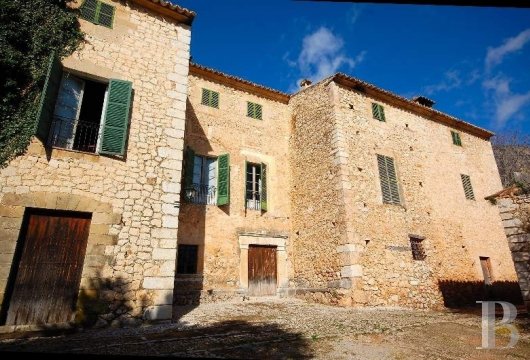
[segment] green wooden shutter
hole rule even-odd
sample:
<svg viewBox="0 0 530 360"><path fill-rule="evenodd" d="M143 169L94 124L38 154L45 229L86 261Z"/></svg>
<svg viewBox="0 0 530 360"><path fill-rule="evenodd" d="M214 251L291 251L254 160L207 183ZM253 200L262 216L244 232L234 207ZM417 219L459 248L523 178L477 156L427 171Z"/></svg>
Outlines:
<svg viewBox="0 0 530 360"><path fill-rule="evenodd" d="M194 166L195 152L189 147L187 147L185 153L185 162L184 167L185 165L184 178L184 188L189 188L193 186L193 176Z"/></svg>
<svg viewBox="0 0 530 360"><path fill-rule="evenodd" d="M219 108L219 93L214 91L210 91L210 106L215 108Z"/></svg>
<svg viewBox="0 0 530 360"><path fill-rule="evenodd" d="M462 174L461 173L461 178L465 194L466 199L471 200L475 200L475 198L473 190L470 179L470 176Z"/></svg>
<svg viewBox="0 0 530 360"><path fill-rule="evenodd" d="M36 119L36 135L44 142L45 142L49 134L55 108L55 104L60 86L62 74L62 65L54 52L50 56L47 66L47 73L44 85L40 96L39 107Z"/></svg>
<svg viewBox="0 0 530 360"><path fill-rule="evenodd" d="M254 104L250 102L247 102L247 116L249 117L253 117L254 111Z"/></svg>
<svg viewBox="0 0 530 360"><path fill-rule="evenodd" d="M385 122L386 120L384 111L384 107L382 105L378 105L379 109L379 120Z"/></svg>
<svg viewBox="0 0 530 360"><path fill-rule="evenodd" d="M382 105L376 103L372 103L372 113L374 118L380 121L385 121L385 118L384 109Z"/></svg>
<svg viewBox="0 0 530 360"><path fill-rule="evenodd" d="M229 203L230 178L229 154L223 154L218 157L218 161L217 194L217 206L225 205Z"/></svg>
<svg viewBox="0 0 530 360"><path fill-rule="evenodd" d="M99 153L113 155L124 155L128 129L130 105L132 89L132 83L127 81L111 79L109 83L107 105L105 112L105 117L100 148Z"/></svg>
<svg viewBox="0 0 530 360"><path fill-rule="evenodd" d="M81 6L80 8L80 12L81 18L97 24L97 14L99 1L97 0L85 0Z"/></svg>
<svg viewBox="0 0 530 360"><path fill-rule="evenodd" d="M255 118L261 120L262 120L262 105L258 104L255 104Z"/></svg>
<svg viewBox="0 0 530 360"><path fill-rule="evenodd" d="M267 174L267 170L266 164L262 163L261 164L261 192L260 196L261 208L262 211L266 211L268 210L267 199L267 178L266 180Z"/></svg>
<svg viewBox="0 0 530 360"><path fill-rule="evenodd" d="M111 28L113 27L113 22L115 10L115 7L111 5L101 2L100 1L98 5L97 19L97 23L106 27Z"/></svg>
<svg viewBox="0 0 530 360"><path fill-rule="evenodd" d="M400 198L398 185L394 162L393 158L377 154L378 167L380 178L382 195L384 203L396 204L400 204Z"/></svg>
<svg viewBox="0 0 530 360"><path fill-rule="evenodd" d="M203 88L202 91L201 104L205 105L209 105L209 90Z"/></svg>
<svg viewBox="0 0 530 360"><path fill-rule="evenodd" d="M460 135L458 132L452 131L451 130L452 140L454 145L462 146L461 142Z"/></svg>

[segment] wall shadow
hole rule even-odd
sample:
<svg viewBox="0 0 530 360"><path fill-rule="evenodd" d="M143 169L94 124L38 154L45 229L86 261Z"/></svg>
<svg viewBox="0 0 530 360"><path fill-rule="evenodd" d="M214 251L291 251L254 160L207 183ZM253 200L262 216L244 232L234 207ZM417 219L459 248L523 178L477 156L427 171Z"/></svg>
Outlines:
<svg viewBox="0 0 530 360"><path fill-rule="evenodd" d="M206 221L207 205L191 203L185 196L185 180L186 158L184 155L184 161L181 182L181 190L179 206L179 225L177 233L177 260L175 276L173 299L173 321L178 321L179 318L187 313L200 304L204 283L203 271L204 269L204 251L206 231ZM186 121L184 137L184 148L190 147L197 155L206 155L212 151L212 147L208 139L207 133L200 123L194 107L188 99L186 101ZM182 245L197 245L197 262L196 273L192 274L186 274L179 272L179 258L178 247Z"/></svg>
<svg viewBox="0 0 530 360"><path fill-rule="evenodd" d="M0 342L0 351L19 352L28 351L42 353L60 353L67 352L71 354L146 356L172 356L188 358L220 358L243 359L308 359L314 356L311 346L312 339L302 333L287 330L274 323L265 324L242 320L219 321L205 326L192 326L180 329L170 324L157 327L156 331L146 328L133 333L117 329L111 334L98 337L95 341L93 331L86 332L60 337L34 338L30 340L14 339L8 342Z"/></svg>
<svg viewBox="0 0 530 360"><path fill-rule="evenodd" d="M490 285L485 285L483 281L466 281L438 280L438 286L444 300L444 305L448 308L456 309L460 308L473 307L477 306L476 301L506 301L516 305L524 304L522 299L521 292L518 282L512 281L498 281L494 282Z"/></svg>

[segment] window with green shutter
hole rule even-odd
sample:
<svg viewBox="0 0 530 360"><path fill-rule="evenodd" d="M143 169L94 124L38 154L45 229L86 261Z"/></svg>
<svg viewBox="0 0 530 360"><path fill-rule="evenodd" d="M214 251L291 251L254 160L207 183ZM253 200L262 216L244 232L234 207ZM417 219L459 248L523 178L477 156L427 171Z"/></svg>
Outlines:
<svg viewBox="0 0 530 360"><path fill-rule="evenodd" d="M462 174L461 173L461 178L463 186L466 199L471 200L475 200L475 198L473 190L470 179L470 176Z"/></svg>
<svg viewBox="0 0 530 360"><path fill-rule="evenodd" d="M394 160L393 158L377 154L377 158L380 181L381 185L382 197L384 203L395 204L400 204L401 202Z"/></svg>
<svg viewBox="0 0 530 360"><path fill-rule="evenodd" d="M460 135L458 132L452 131L451 132L453 144L458 146L462 146Z"/></svg>
<svg viewBox="0 0 530 360"><path fill-rule="evenodd" d="M267 166L263 163L255 163L245 162L245 170L246 176L245 183L245 208L252 210L268 211L267 194Z"/></svg>
<svg viewBox="0 0 530 360"><path fill-rule="evenodd" d="M55 53L51 53L47 66L47 73L43 89L40 96L39 107L36 120L36 135L44 142L46 142L53 121L55 105L61 82L63 72L61 63Z"/></svg>
<svg viewBox="0 0 530 360"><path fill-rule="evenodd" d="M66 71L63 72L60 63L56 59L50 65L38 117L38 133L40 138L46 141L46 146L85 152L124 156L127 141L132 84L127 81L112 79L108 83L80 77Z"/></svg>
<svg viewBox="0 0 530 360"><path fill-rule="evenodd" d="M111 5L98 0L85 0L80 8L80 17L95 24L98 24L109 28L113 28L113 23L115 11L115 7Z"/></svg>
<svg viewBox="0 0 530 360"><path fill-rule="evenodd" d="M267 168L266 164L262 163L261 164L261 195L260 193L261 209L262 211L266 211L268 210L267 197Z"/></svg>
<svg viewBox="0 0 530 360"><path fill-rule="evenodd" d="M262 120L262 105L250 102L247 102L247 116L255 119Z"/></svg>
<svg viewBox="0 0 530 360"><path fill-rule="evenodd" d="M220 206L224 205L229 204L230 192L230 165L229 154L223 154L218 157L218 175L217 179L218 183L217 188L217 205Z"/></svg>
<svg viewBox="0 0 530 360"><path fill-rule="evenodd" d="M215 108L219 108L219 93L208 89L207 89L202 88L202 93L201 104Z"/></svg>
<svg viewBox="0 0 530 360"><path fill-rule="evenodd" d="M374 118L380 121L384 122L386 121L384 111L384 109L382 105L376 103L372 103L372 113Z"/></svg>

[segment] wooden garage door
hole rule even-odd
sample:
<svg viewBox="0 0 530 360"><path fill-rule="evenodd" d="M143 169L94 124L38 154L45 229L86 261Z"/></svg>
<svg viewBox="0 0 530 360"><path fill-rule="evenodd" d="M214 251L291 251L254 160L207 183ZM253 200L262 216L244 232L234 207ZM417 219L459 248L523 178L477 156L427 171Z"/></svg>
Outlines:
<svg viewBox="0 0 530 360"><path fill-rule="evenodd" d="M248 255L248 265L249 272L248 276L249 284L249 296L257 296L276 295L276 290L277 278L276 271L277 267L276 258L276 246L264 246L250 245Z"/></svg>
<svg viewBox="0 0 530 360"><path fill-rule="evenodd" d="M78 293L89 231L91 215L83 213L50 211L28 209L24 223L21 248L18 265L14 279L6 321L6 325L59 323L63 323L72 320Z"/></svg>

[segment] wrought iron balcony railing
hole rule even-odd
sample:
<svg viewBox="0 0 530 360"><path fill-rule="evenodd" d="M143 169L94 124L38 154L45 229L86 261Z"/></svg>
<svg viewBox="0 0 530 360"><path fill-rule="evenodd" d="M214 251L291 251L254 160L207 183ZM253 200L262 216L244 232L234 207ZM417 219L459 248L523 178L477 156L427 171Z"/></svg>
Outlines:
<svg viewBox="0 0 530 360"><path fill-rule="evenodd" d="M250 210L261 210L261 206L260 193L259 191L246 190L246 208Z"/></svg>
<svg viewBox="0 0 530 360"><path fill-rule="evenodd" d="M217 188L214 186L210 186L202 184L198 184L194 183L193 187L195 190L195 195L190 198L186 198L188 202L196 204L213 205L217 205L217 196L216 192Z"/></svg>
<svg viewBox="0 0 530 360"><path fill-rule="evenodd" d="M48 141L48 145L50 146L72 150L95 153L96 149L100 125L99 122L90 122L72 119L58 116L54 116Z"/></svg>

